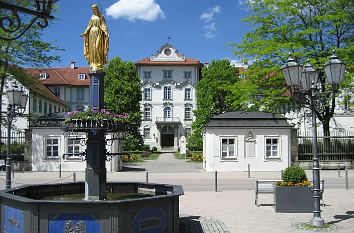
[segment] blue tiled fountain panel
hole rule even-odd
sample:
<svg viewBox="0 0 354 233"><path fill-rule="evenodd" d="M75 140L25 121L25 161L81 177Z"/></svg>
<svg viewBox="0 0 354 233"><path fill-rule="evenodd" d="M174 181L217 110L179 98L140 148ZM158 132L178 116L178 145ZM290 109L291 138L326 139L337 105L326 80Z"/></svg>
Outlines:
<svg viewBox="0 0 354 233"><path fill-rule="evenodd" d="M58 214L50 214L48 219L49 223L49 232L52 233L100 233L100 216L97 214L90 214L86 213L78 214L70 214L60 213Z"/></svg>
<svg viewBox="0 0 354 233"><path fill-rule="evenodd" d="M132 222L131 226L134 233L162 233L167 232L168 227L168 211L167 213L168 208L167 207L163 207L161 208L154 208L141 210L135 213L132 218Z"/></svg>
<svg viewBox="0 0 354 233"><path fill-rule="evenodd" d="M24 218L23 211L12 207L6 206L5 205L4 218L4 232L9 233L23 233L24 229Z"/></svg>

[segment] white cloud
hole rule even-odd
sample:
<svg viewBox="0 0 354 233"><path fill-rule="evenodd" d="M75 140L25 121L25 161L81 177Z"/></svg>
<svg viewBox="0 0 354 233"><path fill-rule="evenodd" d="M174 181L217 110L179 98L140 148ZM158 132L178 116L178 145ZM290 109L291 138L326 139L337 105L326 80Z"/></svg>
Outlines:
<svg viewBox="0 0 354 233"><path fill-rule="evenodd" d="M215 22L212 22L212 23L204 25L203 28L205 31L204 35L205 35L206 38L214 38L216 33L216 29Z"/></svg>
<svg viewBox="0 0 354 233"><path fill-rule="evenodd" d="M106 14L111 17L115 19L120 18L125 18L133 22L136 20L154 21L160 18L164 18L165 16L164 12L163 12L158 4L153 0L120 0L106 9Z"/></svg>
<svg viewBox="0 0 354 233"><path fill-rule="evenodd" d="M207 10L207 12L205 12L200 15L200 19L205 20L207 22L209 22L213 20L215 14L217 14L221 12L220 5L219 7L218 5L213 8Z"/></svg>
<svg viewBox="0 0 354 233"><path fill-rule="evenodd" d="M218 5L214 7L209 9L205 12L200 15L200 19L204 21L203 29L204 31L204 36L207 38L214 38L216 34L217 30L216 24L213 20L215 15L220 13L221 11L220 5L219 7Z"/></svg>

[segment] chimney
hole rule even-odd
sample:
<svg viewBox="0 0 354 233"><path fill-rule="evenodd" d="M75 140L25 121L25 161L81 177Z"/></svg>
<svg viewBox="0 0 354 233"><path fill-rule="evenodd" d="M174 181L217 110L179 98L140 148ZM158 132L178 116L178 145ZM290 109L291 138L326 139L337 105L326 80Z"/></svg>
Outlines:
<svg viewBox="0 0 354 233"><path fill-rule="evenodd" d="M73 59L71 62L71 69L75 69L75 61Z"/></svg>
<svg viewBox="0 0 354 233"><path fill-rule="evenodd" d="M209 66L209 62L205 62L204 65L205 66L208 68Z"/></svg>

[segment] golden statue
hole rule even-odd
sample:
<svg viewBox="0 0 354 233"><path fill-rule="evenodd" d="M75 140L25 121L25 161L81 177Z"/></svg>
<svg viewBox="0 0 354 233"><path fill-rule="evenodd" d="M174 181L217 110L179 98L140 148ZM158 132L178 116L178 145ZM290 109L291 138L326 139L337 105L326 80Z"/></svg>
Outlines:
<svg viewBox="0 0 354 233"><path fill-rule="evenodd" d="M84 56L88 62L89 66L90 66L90 70L95 71L100 71L105 69L104 64L106 64L108 60L107 56L109 48L109 36L106 23L104 17L100 12L96 3L92 7L93 14L87 27L84 33L80 35L80 37L84 36Z"/></svg>

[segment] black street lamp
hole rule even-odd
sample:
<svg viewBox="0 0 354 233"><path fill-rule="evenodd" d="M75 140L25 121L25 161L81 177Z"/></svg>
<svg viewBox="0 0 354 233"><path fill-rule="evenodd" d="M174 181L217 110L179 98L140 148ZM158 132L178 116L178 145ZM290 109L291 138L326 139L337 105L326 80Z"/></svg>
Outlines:
<svg viewBox="0 0 354 233"><path fill-rule="evenodd" d="M305 99L307 95L310 100L310 106L312 113L313 143L313 189L314 207L313 216L309 223L313 226L319 227L324 226L324 221L321 217L320 206L320 184L319 159L317 151L317 137L316 114L316 99L323 94L332 93L336 93L340 84L343 80L345 68L345 64L339 60L334 51L333 54L328 62L324 63L324 68L326 76L326 83L332 86L332 90L328 92L319 92L317 86L319 72L313 68L309 62L303 67L294 60L290 54L288 61L281 69L282 73L293 96L303 96ZM302 84L302 88L300 91L300 84Z"/></svg>
<svg viewBox="0 0 354 233"><path fill-rule="evenodd" d="M7 112L7 125L8 129L7 142L7 147L6 168L6 189L11 188L11 150L11 145L10 141L11 137L11 130L12 122L17 113L23 113L25 110L28 98L28 95L25 94L22 88L19 88L15 83L12 87L7 90L8 103Z"/></svg>
<svg viewBox="0 0 354 233"><path fill-rule="evenodd" d="M21 5L26 5L27 8L20 6L20 4L8 3L0 1L0 9L3 9L2 14L4 14L0 16L0 27L4 33L0 33L0 39L4 40L9 41L15 40L22 36L33 24L38 18L42 20L36 23L39 27L44 28L48 26L48 19L54 19L54 17L50 15L52 8L52 4L59 0L31 0ZM19 16L19 12L29 15L34 16L29 22L23 23L21 21L21 17ZM11 36L9 35L16 33L15 35Z"/></svg>

